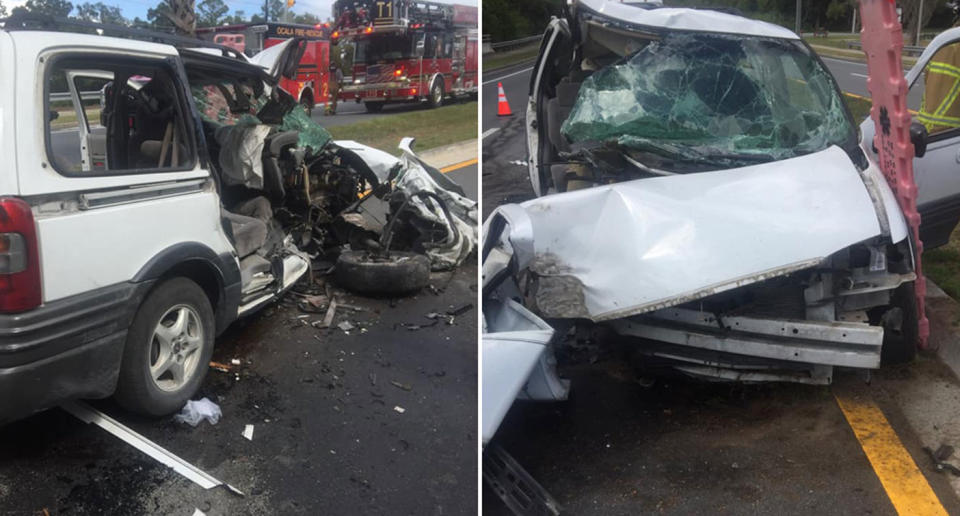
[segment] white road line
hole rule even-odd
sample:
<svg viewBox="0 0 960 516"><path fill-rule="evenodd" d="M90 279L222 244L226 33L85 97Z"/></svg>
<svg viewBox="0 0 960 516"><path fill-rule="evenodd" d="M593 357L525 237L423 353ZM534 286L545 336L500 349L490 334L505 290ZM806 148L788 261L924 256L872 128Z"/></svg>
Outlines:
<svg viewBox="0 0 960 516"><path fill-rule="evenodd" d="M483 132L481 136L481 140L482 140L498 131L501 128L492 128L485 131Z"/></svg>
<svg viewBox="0 0 960 516"><path fill-rule="evenodd" d="M867 74L853 73L851 71L850 75L853 76L864 78L868 78Z"/></svg>
<svg viewBox="0 0 960 516"><path fill-rule="evenodd" d="M530 71L534 67L530 67L507 75L506 75L489 80L482 83L482 85L486 85L517 75Z"/></svg>
<svg viewBox="0 0 960 516"><path fill-rule="evenodd" d="M850 60L834 58L829 57L821 56L822 61L830 61L838 63L860 66L865 68L866 64L861 62Z"/></svg>

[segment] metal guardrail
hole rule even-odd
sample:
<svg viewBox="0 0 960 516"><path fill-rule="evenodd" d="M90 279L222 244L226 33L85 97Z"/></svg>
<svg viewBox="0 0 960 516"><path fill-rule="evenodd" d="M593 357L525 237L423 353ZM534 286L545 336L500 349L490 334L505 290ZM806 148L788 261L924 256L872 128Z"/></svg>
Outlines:
<svg viewBox="0 0 960 516"><path fill-rule="evenodd" d="M902 49L902 53L914 56L920 56L926 47L920 46L903 45ZM860 41L847 41L847 48L851 48L862 49L862 45Z"/></svg>
<svg viewBox="0 0 960 516"><path fill-rule="evenodd" d="M513 40L494 43L490 43L489 46L494 52L499 52L512 49L532 43L537 42L542 38L542 35L536 35L532 36ZM485 36L486 39L489 36Z"/></svg>
<svg viewBox="0 0 960 516"><path fill-rule="evenodd" d="M50 101L56 102L63 101L71 101L71 96L69 92L61 92L59 93L52 93L49 95ZM95 91L86 91L80 92L81 100L96 100L100 98L101 91L97 90Z"/></svg>

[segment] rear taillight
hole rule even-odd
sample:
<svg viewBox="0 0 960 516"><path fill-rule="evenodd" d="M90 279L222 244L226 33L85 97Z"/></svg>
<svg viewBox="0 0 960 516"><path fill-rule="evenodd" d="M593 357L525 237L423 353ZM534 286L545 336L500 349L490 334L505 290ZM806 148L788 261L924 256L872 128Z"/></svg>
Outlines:
<svg viewBox="0 0 960 516"><path fill-rule="evenodd" d="M41 302L41 287L38 248L34 219L29 205L20 199L10 198L0 198L0 313L12 313L25 311L39 306Z"/></svg>

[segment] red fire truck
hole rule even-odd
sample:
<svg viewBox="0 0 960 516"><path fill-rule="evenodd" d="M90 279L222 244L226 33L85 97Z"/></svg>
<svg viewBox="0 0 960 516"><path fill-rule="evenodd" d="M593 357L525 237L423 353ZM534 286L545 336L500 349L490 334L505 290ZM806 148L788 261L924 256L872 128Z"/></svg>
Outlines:
<svg viewBox="0 0 960 516"><path fill-rule="evenodd" d="M477 94L479 84L477 7L410 0L337 0L333 9L337 27L330 38L335 45L340 40L350 40L354 45L352 81L341 89L341 98L363 102L369 112L378 112L386 103L425 102L431 107L440 106L445 98Z"/></svg>
<svg viewBox="0 0 960 516"><path fill-rule="evenodd" d="M329 71L330 33L332 29L326 24L318 26L268 22L270 23L228 25L196 29L201 38L231 47L250 56L293 37L298 37L305 40L304 52L300 60L296 80L282 78L279 86L296 98L311 112L315 105L327 102L329 93Z"/></svg>

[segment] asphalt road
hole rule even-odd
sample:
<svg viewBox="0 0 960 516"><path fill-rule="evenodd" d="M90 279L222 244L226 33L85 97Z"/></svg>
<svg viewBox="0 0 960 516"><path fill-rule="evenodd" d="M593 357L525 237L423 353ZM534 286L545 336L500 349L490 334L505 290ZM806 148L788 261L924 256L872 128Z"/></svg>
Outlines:
<svg viewBox="0 0 960 516"><path fill-rule="evenodd" d="M316 330L302 322L324 316L304 313L294 305L295 295L233 325L217 342L213 360L229 365L234 358L242 361L229 374L210 369L197 397L208 397L219 404L224 414L218 425L183 426L167 418L152 420L129 416L107 399L94 405L175 454L246 493L243 499L221 489L203 490L95 426L86 426L58 408L0 428L0 514L154 514L191 515L197 508L209 515L242 514L358 514L475 515L477 499L477 309L474 305L450 324L443 322L412 332L405 324L429 325L427 314L476 303L477 267L472 261L452 273L435 273L431 282L436 290L401 299L374 299L342 294L341 302L360 309L340 308L334 325L347 321L358 327L348 332L337 329ZM240 436L246 424L255 424L252 441Z"/></svg>
<svg viewBox="0 0 960 516"><path fill-rule="evenodd" d="M409 112L415 110L426 109L425 104L419 103L389 104L385 105L382 111L378 113L368 113L362 103L357 103L353 101L343 101L338 104L337 113L330 116L324 115L324 109L323 105L317 105L313 111L312 118L323 126L331 127L351 124L357 122L374 119L392 114Z"/></svg>

